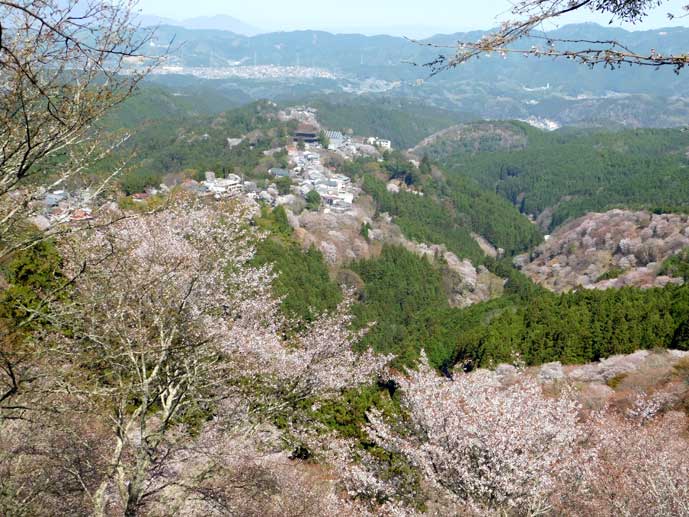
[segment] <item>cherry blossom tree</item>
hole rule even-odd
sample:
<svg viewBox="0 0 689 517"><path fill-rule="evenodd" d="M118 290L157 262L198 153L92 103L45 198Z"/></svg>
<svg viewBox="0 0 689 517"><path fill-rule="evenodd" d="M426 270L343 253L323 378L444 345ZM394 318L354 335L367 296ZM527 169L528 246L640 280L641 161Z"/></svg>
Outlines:
<svg viewBox="0 0 689 517"><path fill-rule="evenodd" d="M442 378L430 368L424 356L418 370L399 378L404 407L410 412L412 431L398 428L373 411L370 417L370 435L380 446L401 452L422 471L426 479L439 490L459 502L466 501L478 514L494 511L533 515L545 513L551 508L550 497L565 479L577 476L583 459L577 453L580 444L587 436L586 428L578 421L579 406L568 397L546 398L539 383L525 376L508 388L503 387L492 372L484 371L459 375L453 379Z"/></svg>
<svg viewBox="0 0 689 517"><path fill-rule="evenodd" d="M651 415L658 406L652 401L647 401L642 406L637 404L634 411L622 416L608 413L599 417L594 428L592 439L598 444L599 458L595 464L588 482L590 497L578 499L572 507L576 512L598 515L622 515L626 516L649 515L664 517L689 515L689 458L686 452L688 443L685 435L689 422L686 415L678 412Z"/></svg>
<svg viewBox="0 0 689 517"><path fill-rule="evenodd" d="M139 83L158 62L158 58L148 59L143 52L153 33L137 26L133 11L135 3L129 0L102 1L94 0L0 0L0 260L6 261L38 243L74 229L66 225L54 225L46 232L32 231L31 220L45 208L41 200L47 190L60 188L79 177L95 162L108 154L128 136L123 134L107 137L98 127L98 121L111 109L130 97ZM26 397L21 404L13 401L33 375L25 377L21 374L34 370L42 359L17 327L27 327L30 322L18 320L17 325L0 323L0 423L17 415L15 410L26 409ZM92 186L94 195L102 192L122 167L116 166L108 177Z"/></svg>
<svg viewBox="0 0 689 517"><path fill-rule="evenodd" d="M177 480L167 485L155 502L147 506L146 510L153 514L216 515L274 516L291 515L348 515L357 516L370 515L362 507L342 496L337 485L337 479L326 465L307 464L290 458L287 453L274 446L266 448L266 444L252 437L229 430L224 426L223 420L219 419L206 426L197 440L189 447L177 453L170 470Z"/></svg>
<svg viewBox="0 0 689 517"><path fill-rule="evenodd" d="M78 469L71 472L92 503L93 513L103 515L118 511L132 516L178 480L171 467L179 453L199 442L194 436L211 418L220 421L229 434L251 436L262 423L284 414L288 420L301 400L336 396L343 389L370 382L382 372L390 357L354 352L352 348L361 333L350 331L350 300L300 333L279 312L280 301L272 296L273 274L269 266L251 267L255 242L263 237L252 223L258 206L241 200L211 203L186 195L172 198L167 208L149 213L104 212L94 226L60 239L59 248L64 262L63 273L70 296L51 301L33 310L47 323L33 341L45 354L47 367L29 393L43 422L51 422L50 411L87 415L103 425L103 435L96 473L83 478Z"/></svg>
<svg viewBox="0 0 689 517"><path fill-rule="evenodd" d="M263 375L279 384L283 398L301 400L313 396L326 397L335 395L345 389L358 387L383 374L392 356L376 354L369 350L360 353L353 351L353 346L367 330L351 331L353 295L347 292L345 298L333 313L327 313L295 335L285 335L283 329L290 324L279 311L280 300L274 299L257 306L254 300L247 301L247 305L241 307L242 318L238 319L233 330L236 339L227 340L225 350L244 358L244 371L250 375ZM246 346L252 342L261 346Z"/></svg>
<svg viewBox="0 0 689 517"><path fill-rule="evenodd" d="M47 313L55 329L44 338L45 347L51 348L56 361L62 360L65 370L48 389L72 394L87 412L110 414L112 438L109 466L96 490L91 493L95 514L106 514L112 501L111 486L115 486L124 513L132 516L149 493L150 478L184 434L178 431L180 421L197 412L209 411L217 387L222 383L234 365L225 360L221 345L231 332L233 307L272 278L269 270L246 267L246 261L252 257L255 236L249 226L252 209L239 203L208 207L191 198L176 201L168 210L126 218L72 236L60 243L67 277L74 279L71 300L54 304Z"/></svg>

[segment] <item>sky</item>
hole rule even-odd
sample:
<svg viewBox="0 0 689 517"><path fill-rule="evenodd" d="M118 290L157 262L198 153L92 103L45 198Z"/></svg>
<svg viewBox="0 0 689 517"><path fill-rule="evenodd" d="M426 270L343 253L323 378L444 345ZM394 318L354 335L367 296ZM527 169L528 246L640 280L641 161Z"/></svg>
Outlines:
<svg viewBox="0 0 689 517"><path fill-rule="evenodd" d="M486 29L494 27L508 16L512 3L507 0L293 0L139 0L139 9L144 13L176 19L223 14L231 16L265 31L309 29L337 32L386 33L403 33L412 29L420 34L448 33L476 29ZM679 25L689 26L689 18L669 22L665 13L672 11L678 13L687 0L668 0L636 28L647 29ZM583 11L562 19L561 24L592 21L607 25L609 18L594 14L589 11Z"/></svg>

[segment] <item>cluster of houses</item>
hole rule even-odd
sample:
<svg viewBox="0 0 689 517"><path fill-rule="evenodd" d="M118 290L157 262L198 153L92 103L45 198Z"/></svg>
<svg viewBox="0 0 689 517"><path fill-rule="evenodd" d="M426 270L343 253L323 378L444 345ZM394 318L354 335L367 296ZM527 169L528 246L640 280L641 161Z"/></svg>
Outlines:
<svg viewBox="0 0 689 517"><path fill-rule="evenodd" d="M205 173L205 181L185 180L179 187L195 194L219 199L242 195L261 201L272 206L299 204L299 198L308 198L311 192L317 192L326 212L345 213L351 209L358 190L349 177L323 165L322 157L329 153L338 155L345 159L352 159L358 156L372 156L380 158L381 152L392 148L391 141L373 137L353 137L338 131L325 131L328 149L323 148L323 133L317 118L317 109L300 106L286 109L278 113L278 118L283 121L297 121L292 144L287 147L289 162L288 168L271 168L264 188L260 188L256 182L245 181L234 173L220 179L211 171ZM134 194L133 201L143 201L158 192L149 190L145 193ZM227 138L226 146L231 149L241 144L246 138ZM283 148L264 151L265 156L271 156ZM290 191L286 193L286 182ZM168 190L162 184L161 190Z"/></svg>
<svg viewBox="0 0 689 517"><path fill-rule="evenodd" d="M258 194L258 198L272 205L291 204L299 197L306 198L310 192L318 193L326 210L338 213L343 213L350 210L357 192L349 177L336 173L322 165L319 146L307 144L309 146L304 150L300 150L296 147L292 146L288 148L288 156L292 165L291 169L275 168L269 170L270 176L277 181L283 178L288 178L292 184L290 194L280 196L274 184Z"/></svg>
<svg viewBox="0 0 689 517"><path fill-rule="evenodd" d="M212 197L217 200L225 198L235 197L244 193L253 193L257 191L257 187L256 183L248 181L243 181L237 174L229 174L225 177L219 179L212 170L205 173L205 180L201 181L197 181L193 179L187 179L181 182L178 187L185 191L190 192L203 197ZM163 192L170 192L170 187L165 184L161 184L159 188L147 188L145 192L141 193L136 193L131 196L134 202L145 202L151 197Z"/></svg>
<svg viewBox="0 0 689 517"><path fill-rule="evenodd" d="M378 138L379 137L369 137L365 140L367 144L377 147L385 151L392 149L392 144L390 140Z"/></svg>
<svg viewBox="0 0 689 517"><path fill-rule="evenodd" d="M178 187L200 196L213 198L217 200L242 195L275 206L304 202L297 200L312 197L311 192L317 193L326 212L345 213L351 209L358 190L349 177L323 165L322 158L329 153L348 159L363 155L380 157L380 152L391 149L391 142L377 137L353 137L338 131L325 131L328 144L328 150L322 148L323 137L316 110L308 107L296 107L279 112L280 120L294 120L298 122L293 145L287 147L289 162L288 168L275 168L268 170L270 178L261 189L256 182L246 180L235 174L228 174L224 177L217 177L213 171L206 172L204 181L186 179ZM93 194L88 188L76 191L56 190L44 194L38 204L38 225L48 227L55 224L93 220L92 209ZM133 202L141 203L158 194L171 189L162 183L159 188L147 188L145 192L132 194ZM241 144L246 138L228 138L226 144L229 149ZM287 194L283 178L289 179L289 191ZM263 153L269 156L282 149L275 149Z"/></svg>
<svg viewBox="0 0 689 517"><path fill-rule="evenodd" d="M93 219L92 213L91 202L93 198L93 193L88 189L82 189L71 193L66 190L57 190L44 193L41 203L43 204L40 217L42 219L36 221L39 226L47 226L64 223L86 221Z"/></svg>
<svg viewBox="0 0 689 517"><path fill-rule="evenodd" d="M216 178L215 172L210 171L205 172L205 181L201 182L202 187L204 187L217 199L236 196L245 190L245 185L241 178L235 174L229 174L224 178Z"/></svg>
<svg viewBox="0 0 689 517"><path fill-rule="evenodd" d="M359 156L380 157L381 153L392 149L391 141L369 136L368 138L346 135L339 131L334 131L330 130L325 132L328 142L328 150L337 153L345 159L353 159Z"/></svg>
<svg viewBox="0 0 689 517"><path fill-rule="evenodd" d="M269 185L266 189L256 192L255 197L273 206L294 203L297 197L305 198L312 192L318 193L326 211L337 213L345 213L351 209L358 190L352 183L350 178L324 166L321 160L326 152L336 153L345 159L352 159L358 156L380 156L380 152L392 149L391 141L374 137L353 137L334 130L324 131L328 146L327 150L323 149L321 129L316 117L316 111L310 108L296 107L280 113L283 120L295 120L299 122L294 134L294 145L287 148L291 168L273 168L269 170L269 176L277 182L284 178L288 178L292 184L290 193L281 195L275 184Z"/></svg>

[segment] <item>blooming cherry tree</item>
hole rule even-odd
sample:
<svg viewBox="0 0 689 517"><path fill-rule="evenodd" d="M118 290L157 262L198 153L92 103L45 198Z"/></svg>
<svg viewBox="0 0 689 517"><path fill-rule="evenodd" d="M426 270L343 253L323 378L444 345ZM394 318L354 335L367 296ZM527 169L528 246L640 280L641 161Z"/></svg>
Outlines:
<svg viewBox="0 0 689 517"><path fill-rule="evenodd" d="M456 500L467 502L477 510L523 511L532 515L544 512L549 508L549 498L558 484L575 469L575 450L586 435L584 427L578 422L578 405L567 397L553 399L543 396L541 385L526 377L508 388L502 386L493 372L483 371L460 375L453 379L442 378L432 370L424 356L418 370L398 379L403 393L403 403L410 413L413 433L401 432L375 412L371 414L370 435L379 445L401 452L420 468L429 482Z"/></svg>
<svg viewBox="0 0 689 517"><path fill-rule="evenodd" d="M91 490L95 514L105 514L111 505L121 506L126 514L133 515L148 492L152 475L181 436L174 432L178 423L193 411L206 411L233 364L223 360L222 343L231 332L233 310L272 279L269 269L249 268L246 263L253 255L254 233L249 226L253 208L238 202L209 207L193 199L177 199L169 209L154 213L128 216L72 236L61 244L66 274L73 279L74 292L71 301L56 303L48 314L57 330L46 337L46 341L55 351L55 358L69 363L69 373L59 380L65 392L77 395L77 400L91 411L109 414L113 439L109 465L99 486Z"/></svg>
<svg viewBox="0 0 689 517"><path fill-rule="evenodd" d="M664 517L689 515L689 458L686 452L687 448L686 431L689 422L686 415L678 412L649 416L657 407L654 401L636 403L634 411L622 416L608 414L599 416L592 438L598 445L599 459L592 470L589 480L589 497L578 501L578 512L596 515L651 515Z"/></svg>
<svg viewBox="0 0 689 517"><path fill-rule="evenodd" d="M241 201L207 204L200 200L185 196L172 200L170 208L148 214L116 214L112 223L100 220L96 226L64 239L60 248L65 261L65 274L73 286L72 300L55 302L45 314L55 325L43 338L58 364L64 364L66 369L50 390L70 394L71 400L90 412L103 414L111 423L112 443L108 465L98 486L84 487L93 500L94 514L105 514L117 507L130 516L153 494L160 492L171 478L162 474L176 451L190 441L185 426L197 419L226 410L242 416L232 423L250 430L268 415L293 408L295 402L310 397L331 397L344 388L368 382L381 372L389 358L351 350L360 333L350 331L349 301L343 304L336 313L325 315L300 335L289 334L290 323L279 312L279 302L270 293L274 275L269 267L250 267L256 240L262 237L252 224L257 205ZM217 415L226 422L229 415Z"/></svg>

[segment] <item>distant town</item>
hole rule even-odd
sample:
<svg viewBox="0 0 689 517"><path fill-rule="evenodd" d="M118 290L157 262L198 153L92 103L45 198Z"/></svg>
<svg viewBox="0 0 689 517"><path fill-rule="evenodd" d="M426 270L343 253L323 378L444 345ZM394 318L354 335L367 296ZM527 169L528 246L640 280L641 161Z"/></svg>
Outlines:
<svg viewBox="0 0 689 517"><path fill-rule="evenodd" d="M300 79L339 79L340 76L330 71L321 68L298 66L262 65L250 66L210 67L191 67L168 65L154 69L152 73L158 75L190 75L202 79L225 79L229 78L246 79L287 79L291 78Z"/></svg>

